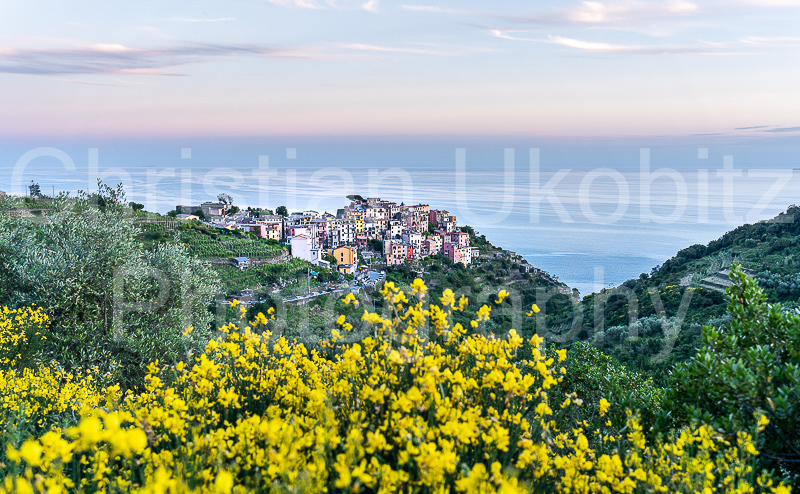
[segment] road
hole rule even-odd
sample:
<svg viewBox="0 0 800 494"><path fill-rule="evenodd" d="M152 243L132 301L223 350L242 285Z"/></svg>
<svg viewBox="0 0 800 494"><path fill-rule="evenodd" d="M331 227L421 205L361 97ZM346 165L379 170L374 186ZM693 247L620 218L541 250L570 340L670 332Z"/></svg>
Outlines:
<svg viewBox="0 0 800 494"><path fill-rule="evenodd" d="M325 295L333 295L337 297L344 295L347 293L351 293L357 294L360 289L359 285L354 287L342 288L329 291L313 292L308 294L291 297L283 300L285 303L294 304L303 304L315 299L320 296Z"/></svg>

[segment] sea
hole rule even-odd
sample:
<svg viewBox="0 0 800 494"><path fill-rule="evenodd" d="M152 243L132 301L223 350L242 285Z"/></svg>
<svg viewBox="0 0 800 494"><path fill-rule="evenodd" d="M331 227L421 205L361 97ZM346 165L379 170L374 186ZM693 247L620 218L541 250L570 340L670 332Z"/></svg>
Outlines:
<svg viewBox="0 0 800 494"><path fill-rule="evenodd" d="M800 199L800 136L766 134L760 135L707 135L597 138L508 136L432 137L301 137L297 136L228 138L74 138L0 139L0 190L23 195L33 180L45 194L96 190L98 178L111 185L123 183L128 200L143 203L147 210L165 213L180 204L195 205L228 193L239 207L275 208L284 204L290 211L309 210L334 212L349 202L346 196L355 194L410 204L425 203L436 209L445 209L497 245L512 251L585 295L647 273L689 245L710 242L735 227L775 216Z"/></svg>

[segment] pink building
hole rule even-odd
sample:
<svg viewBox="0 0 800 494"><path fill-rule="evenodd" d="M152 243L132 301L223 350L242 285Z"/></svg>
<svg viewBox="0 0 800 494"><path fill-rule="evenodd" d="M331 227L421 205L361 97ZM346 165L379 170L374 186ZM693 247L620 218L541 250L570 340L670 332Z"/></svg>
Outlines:
<svg viewBox="0 0 800 494"><path fill-rule="evenodd" d="M469 234L465 232L458 231L450 233L450 238L451 242L455 243L460 247L467 247L470 245Z"/></svg>
<svg viewBox="0 0 800 494"><path fill-rule="evenodd" d="M439 227L440 224L450 217L448 211L440 210L429 210L429 222L433 224L435 227Z"/></svg>
<svg viewBox="0 0 800 494"><path fill-rule="evenodd" d="M435 235L430 235L432 236L427 236L423 243L424 247L423 247L426 252L426 255L433 255L441 253L442 251L443 240L442 237Z"/></svg>
<svg viewBox="0 0 800 494"><path fill-rule="evenodd" d="M239 224L238 227L241 231L253 233L258 236L262 238L267 238L267 225L263 224Z"/></svg>
<svg viewBox="0 0 800 494"><path fill-rule="evenodd" d="M387 265L397 265L405 263L409 253L411 246L398 240L386 240L384 243L384 255Z"/></svg>
<svg viewBox="0 0 800 494"><path fill-rule="evenodd" d="M461 256L462 250L455 244L451 242L445 242L443 245L443 254L449 258L455 263L462 262Z"/></svg>

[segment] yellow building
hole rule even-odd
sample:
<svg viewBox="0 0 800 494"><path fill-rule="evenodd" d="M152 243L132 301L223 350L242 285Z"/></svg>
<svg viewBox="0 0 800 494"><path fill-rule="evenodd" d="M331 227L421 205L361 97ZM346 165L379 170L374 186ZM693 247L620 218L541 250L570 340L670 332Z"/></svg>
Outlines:
<svg viewBox="0 0 800 494"><path fill-rule="evenodd" d="M279 224L266 224L265 227L266 238L278 241L280 241L282 236L282 226Z"/></svg>
<svg viewBox="0 0 800 494"><path fill-rule="evenodd" d="M351 264L345 264L347 265L338 264L337 267L338 272L342 274L348 274L355 275L355 265Z"/></svg>
<svg viewBox="0 0 800 494"><path fill-rule="evenodd" d="M341 246L334 249L328 249L328 254L332 255L335 258L338 265L355 265L357 262L357 253L355 248L348 246Z"/></svg>

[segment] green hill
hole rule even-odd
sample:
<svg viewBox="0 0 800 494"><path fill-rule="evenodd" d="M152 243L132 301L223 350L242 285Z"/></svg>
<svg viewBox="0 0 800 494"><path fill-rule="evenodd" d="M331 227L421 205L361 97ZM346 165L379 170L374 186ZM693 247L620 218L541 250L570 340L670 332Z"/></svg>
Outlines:
<svg viewBox="0 0 800 494"><path fill-rule="evenodd" d="M661 383L674 364L692 357L701 342L702 325L720 326L728 321L724 292L730 281L727 275L731 266L737 263L764 288L770 303L780 302L787 309L796 309L800 295L800 207L792 205L786 211L771 219L738 227L706 245L693 245L678 252L675 256L636 279L629 280L618 287L584 297L580 304L564 304L563 300L549 303L543 307L548 329L568 327L570 334L560 336L569 341L589 341L630 368L645 372ZM573 324L576 310L584 316L580 324Z"/></svg>
<svg viewBox="0 0 800 494"><path fill-rule="evenodd" d="M656 270L645 280L650 286L684 282L690 286L704 285L703 280L728 267L734 262L740 264L756 276L772 302L795 302L800 294L800 287L796 283L799 279L800 263L800 207L792 205L784 212L769 220L741 226L706 245L694 245L680 251Z"/></svg>

